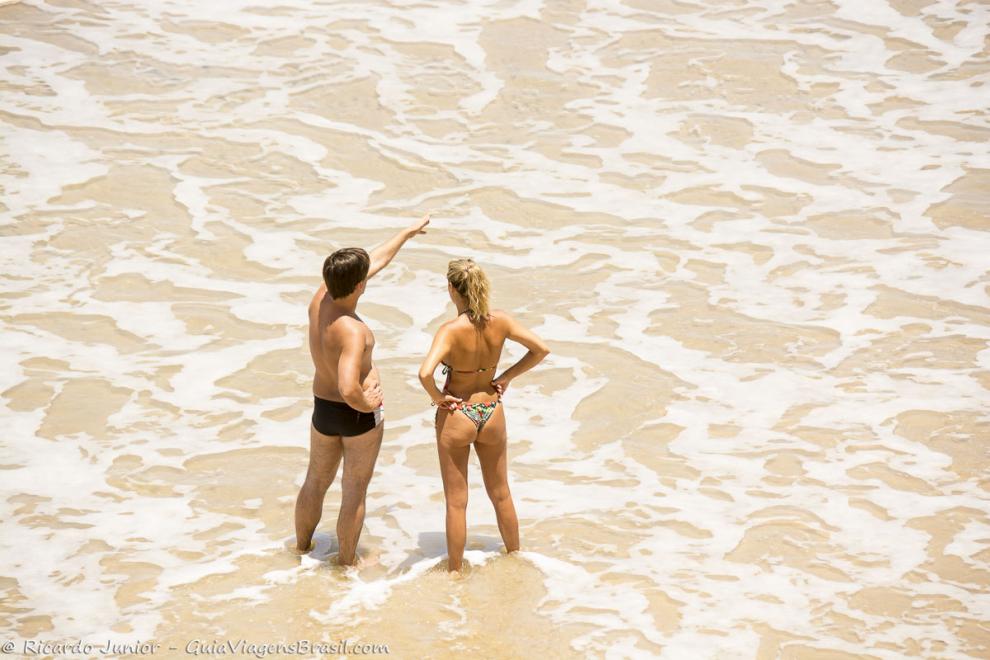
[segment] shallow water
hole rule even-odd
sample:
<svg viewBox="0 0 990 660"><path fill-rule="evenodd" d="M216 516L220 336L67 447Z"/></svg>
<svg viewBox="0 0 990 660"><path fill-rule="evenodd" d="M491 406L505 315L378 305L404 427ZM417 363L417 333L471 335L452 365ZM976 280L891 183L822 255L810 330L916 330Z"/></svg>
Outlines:
<svg viewBox="0 0 990 660"><path fill-rule="evenodd" d="M0 625L8 638L156 640L182 649L189 640L358 640L385 643L397 657L622 657L652 654L675 658L988 657L990 651L990 540L988 458L990 183L990 8L980 2L694 2L639 0L619 2L99 3L54 0L0 6L0 279L0 393L8 439L0 449ZM525 552L506 558L472 458L467 573L456 579L444 573L443 504L428 404L415 373L437 325L451 313L443 276L449 258L474 256L494 281L495 301L546 337L554 354L509 390L510 473ZM426 210L435 219L371 285L360 309L376 335L387 400L385 440L369 495L360 567L346 572L331 565L339 484L331 487L313 553L293 553L293 504L307 466L311 367L305 346L305 309L328 251L348 245L374 246Z"/></svg>

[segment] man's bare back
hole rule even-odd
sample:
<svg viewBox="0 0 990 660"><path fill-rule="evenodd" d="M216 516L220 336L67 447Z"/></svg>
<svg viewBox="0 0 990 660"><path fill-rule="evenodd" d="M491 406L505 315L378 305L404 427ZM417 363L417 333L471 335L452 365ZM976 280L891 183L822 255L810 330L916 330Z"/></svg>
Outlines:
<svg viewBox="0 0 990 660"><path fill-rule="evenodd" d="M364 351L360 358L359 380L362 390L367 391L381 382L372 357L375 341L373 333L355 313L336 306L326 289L322 287L314 296L309 307L309 347L315 370L312 394L323 399L334 401L345 401L339 389L338 366L345 337L357 331L363 335Z"/></svg>

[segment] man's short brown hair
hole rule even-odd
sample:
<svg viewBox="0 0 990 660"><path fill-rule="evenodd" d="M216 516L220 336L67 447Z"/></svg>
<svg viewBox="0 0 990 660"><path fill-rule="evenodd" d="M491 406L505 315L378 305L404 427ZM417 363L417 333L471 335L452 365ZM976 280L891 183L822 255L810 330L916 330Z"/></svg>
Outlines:
<svg viewBox="0 0 990 660"><path fill-rule="evenodd" d="M334 252L326 258L323 267L323 276L328 291L333 299L340 299L352 293L355 289L367 276L370 265L370 258L367 252L361 248L343 248Z"/></svg>

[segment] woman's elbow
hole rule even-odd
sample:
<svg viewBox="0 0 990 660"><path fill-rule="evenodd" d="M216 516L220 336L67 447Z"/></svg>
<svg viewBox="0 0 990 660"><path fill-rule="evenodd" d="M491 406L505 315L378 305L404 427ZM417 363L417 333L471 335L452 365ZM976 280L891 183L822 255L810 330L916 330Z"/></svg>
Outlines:
<svg viewBox="0 0 990 660"><path fill-rule="evenodd" d="M425 387L428 382L433 378L433 373L424 369L421 369L418 375L420 383Z"/></svg>
<svg viewBox="0 0 990 660"><path fill-rule="evenodd" d="M540 345L535 352L538 357L540 361L544 360L551 352L548 346L544 345Z"/></svg>

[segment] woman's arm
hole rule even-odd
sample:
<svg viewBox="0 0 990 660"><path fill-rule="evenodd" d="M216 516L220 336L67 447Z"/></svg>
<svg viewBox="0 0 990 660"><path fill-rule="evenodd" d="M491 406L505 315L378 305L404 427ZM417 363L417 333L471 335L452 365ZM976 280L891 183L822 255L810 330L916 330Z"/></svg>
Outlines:
<svg viewBox="0 0 990 660"><path fill-rule="evenodd" d="M441 326L434 338L432 345L419 370L419 379L423 388L431 398L433 404L450 408L453 404L461 402L461 399L445 394L438 389L434 380L434 373L438 365L446 355L449 349L449 334L446 327Z"/></svg>
<svg viewBox="0 0 990 660"><path fill-rule="evenodd" d="M531 369L541 362L550 352L549 348L538 336L509 315L504 314L508 325L506 337L528 348L528 352L518 361L493 380L492 384L503 392L508 388L509 384L513 379Z"/></svg>

